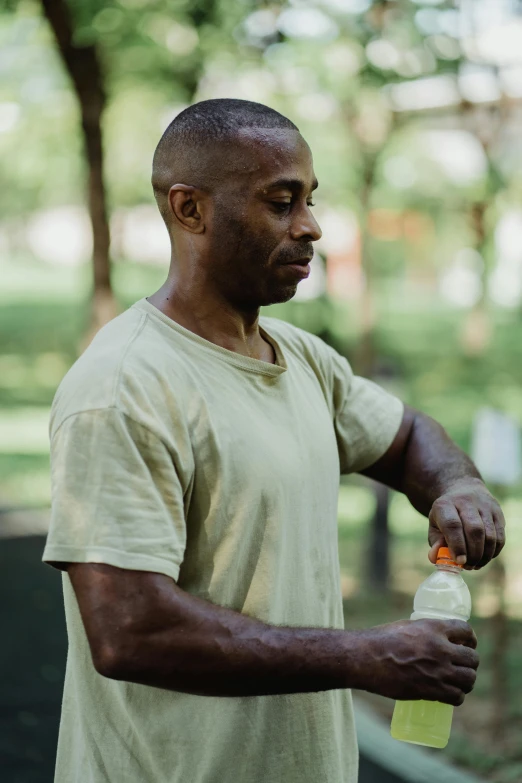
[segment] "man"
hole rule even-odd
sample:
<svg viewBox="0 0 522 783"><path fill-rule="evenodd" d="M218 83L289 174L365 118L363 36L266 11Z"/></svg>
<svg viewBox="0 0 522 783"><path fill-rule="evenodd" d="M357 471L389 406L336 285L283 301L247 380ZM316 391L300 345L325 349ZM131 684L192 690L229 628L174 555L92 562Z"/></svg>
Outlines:
<svg viewBox="0 0 522 783"><path fill-rule="evenodd" d="M430 560L445 540L457 559L479 569L499 553L504 543L503 514L469 459L450 440L439 425L370 382L354 376L348 362L318 338L279 320L259 316L259 306L290 299L305 276L320 229L311 212L315 181L311 151L292 122L264 105L238 100L210 100L189 107L170 124L155 151L152 184L173 248L166 284L107 324L63 379L53 403L50 426L53 497L51 526L43 560L62 569L69 647L56 773L58 783L354 783L357 778L357 752L350 688L364 689L396 699L432 699L458 705L473 687L478 661L472 629L462 621L403 621L358 632L344 631L337 547L337 504L340 473L361 472L404 492L416 508L429 517Z"/></svg>

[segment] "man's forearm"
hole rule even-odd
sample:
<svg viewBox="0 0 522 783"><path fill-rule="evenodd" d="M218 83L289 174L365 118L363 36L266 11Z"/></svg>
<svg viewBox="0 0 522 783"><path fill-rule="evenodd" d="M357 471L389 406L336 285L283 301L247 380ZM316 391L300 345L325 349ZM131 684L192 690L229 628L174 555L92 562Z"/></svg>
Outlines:
<svg viewBox="0 0 522 783"><path fill-rule="evenodd" d="M242 615L237 618L221 618L220 627L209 633L187 632L181 636L174 629L136 643L132 655L125 656L116 672L116 678L171 690L206 696L252 696L324 691L338 688L363 687L359 672L362 655L357 643L357 632L349 633L343 630L262 626Z"/></svg>
<svg viewBox="0 0 522 783"><path fill-rule="evenodd" d="M221 696L244 696L319 691L347 687L366 688L368 650L363 638L364 632L317 628L299 628L271 626L245 615L195 597L178 588L167 577L132 573L123 587L117 582L117 589L102 578L107 566L91 566L89 594L83 587L90 571L83 563L68 569L77 594L97 670L108 677L194 694ZM102 576L96 591L92 591L92 567ZM151 605L150 594L155 596Z"/></svg>
<svg viewBox="0 0 522 783"><path fill-rule="evenodd" d="M415 418L405 454L402 469L400 489L419 512L427 516L435 500L445 493L461 479L482 481L480 474L471 460L448 436L440 424L424 414L417 414Z"/></svg>
<svg viewBox="0 0 522 783"><path fill-rule="evenodd" d="M474 650L476 639L471 629L460 621L402 621L359 631L331 629L272 626L230 609L219 606L186 593L165 575L121 569L102 564L78 563L68 567L97 672L110 678L198 695L225 697L270 695L315 692L337 689L356 688L399 699L421 698L442 700L452 704L460 704L473 685L478 659Z"/></svg>

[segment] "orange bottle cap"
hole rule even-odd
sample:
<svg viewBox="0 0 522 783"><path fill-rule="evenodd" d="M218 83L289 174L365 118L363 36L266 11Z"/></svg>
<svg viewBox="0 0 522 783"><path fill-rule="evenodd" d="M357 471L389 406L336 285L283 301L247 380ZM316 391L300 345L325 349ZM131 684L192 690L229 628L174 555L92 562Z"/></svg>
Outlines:
<svg viewBox="0 0 522 783"><path fill-rule="evenodd" d="M457 567L462 568L463 566L457 563L451 556L450 551L448 547L440 547L438 551L436 562L438 564L442 564L449 565Z"/></svg>

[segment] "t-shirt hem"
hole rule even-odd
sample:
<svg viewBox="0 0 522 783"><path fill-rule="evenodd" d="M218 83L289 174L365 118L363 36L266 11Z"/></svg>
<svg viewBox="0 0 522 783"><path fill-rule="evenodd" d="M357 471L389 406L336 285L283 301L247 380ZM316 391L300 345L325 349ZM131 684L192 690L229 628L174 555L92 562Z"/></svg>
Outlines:
<svg viewBox="0 0 522 783"><path fill-rule="evenodd" d="M47 545L41 558L43 562L61 570L55 563L73 562L78 563L100 563L110 565L124 569L146 571L163 574L177 581L179 574L180 566L148 555L131 554L105 547L88 547L82 548L64 545Z"/></svg>

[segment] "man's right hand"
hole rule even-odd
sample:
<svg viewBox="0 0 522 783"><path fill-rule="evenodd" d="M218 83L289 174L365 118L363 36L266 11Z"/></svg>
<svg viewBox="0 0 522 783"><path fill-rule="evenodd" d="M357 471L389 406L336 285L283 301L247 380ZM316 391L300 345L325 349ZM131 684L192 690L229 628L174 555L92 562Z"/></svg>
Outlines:
<svg viewBox="0 0 522 783"><path fill-rule="evenodd" d="M463 703L465 695L474 688L479 659L476 649L476 637L469 623L457 620L443 620L423 619L414 621L404 620L371 628L363 632L367 645L367 680L363 689L397 700L417 700L422 699L442 702L457 706Z"/></svg>

